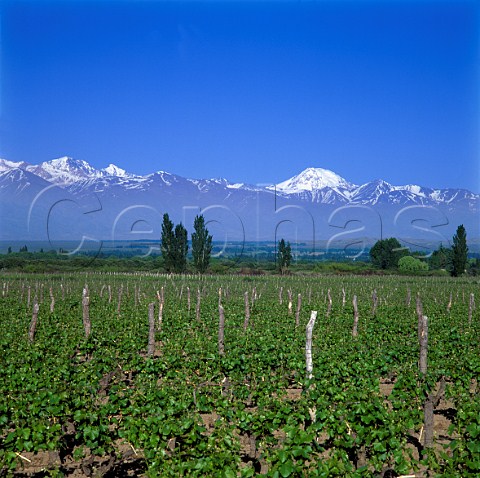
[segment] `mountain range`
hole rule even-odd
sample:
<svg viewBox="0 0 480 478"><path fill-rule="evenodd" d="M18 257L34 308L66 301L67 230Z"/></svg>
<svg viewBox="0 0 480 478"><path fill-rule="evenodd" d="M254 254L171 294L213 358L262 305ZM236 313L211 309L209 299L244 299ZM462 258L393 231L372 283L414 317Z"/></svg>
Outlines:
<svg viewBox="0 0 480 478"><path fill-rule="evenodd" d="M471 237L480 237L479 228L480 195L463 189L437 189L415 185L395 186L379 178L362 185L353 184L329 169L308 168L291 178L277 184L261 186L230 182L226 179L190 179L160 170L143 176L130 173L113 164L98 170L85 161L64 157L36 165L0 159L0 240L48 240L52 242L63 240L76 240L80 247L87 241L160 238L162 215L166 212L177 222L182 221L189 229L196 214L203 212L215 240L272 240L284 237L297 241L329 241L332 245L337 241L357 243L359 237L377 238L392 236L405 240L418 239L447 243L458 225L463 223Z"/></svg>

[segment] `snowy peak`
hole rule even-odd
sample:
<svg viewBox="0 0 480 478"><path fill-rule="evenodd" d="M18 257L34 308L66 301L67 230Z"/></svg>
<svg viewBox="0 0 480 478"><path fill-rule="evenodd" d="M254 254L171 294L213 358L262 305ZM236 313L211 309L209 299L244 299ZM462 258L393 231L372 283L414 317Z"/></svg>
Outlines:
<svg viewBox="0 0 480 478"><path fill-rule="evenodd" d="M424 205L432 205L458 203L462 201L470 207L474 207L480 196L471 192L457 189L436 190L416 185L394 186L380 178L358 186L351 183L332 171L320 168L307 168L298 175L276 185L276 191L287 196L292 195L310 202L328 204L364 204L373 205L380 204L403 205L411 204ZM272 191L275 187L266 187Z"/></svg>
<svg viewBox="0 0 480 478"><path fill-rule="evenodd" d="M112 177L124 178L125 179L135 178L136 176L113 164L103 169L99 170L93 167L86 161L74 159L66 156L54 160L43 162L38 165L32 165L16 166L33 173L50 182L59 185L70 185L77 182Z"/></svg>
<svg viewBox="0 0 480 478"><path fill-rule="evenodd" d="M78 160L68 157L62 157L53 160L40 163L38 166L28 166L26 169L48 181L57 184L70 184L78 181L87 180L92 178L101 176L101 172L89 165L86 161Z"/></svg>
<svg viewBox="0 0 480 478"><path fill-rule="evenodd" d="M25 169L28 165L28 163L24 162L17 162L11 161L4 159L0 159L0 172L9 171L12 169Z"/></svg>
<svg viewBox="0 0 480 478"><path fill-rule="evenodd" d="M134 177L134 175L115 165L111 163L110 163L108 167L102 169L101 172L105 173L108 176L112 176L125 178L129 178Z"/></svg>
<svg viewBox="0 0 480 478"><path fill-rule="evenodd" d="M311 167L306 169L297 175L274 186L253 186L242 183L231 183L224 178L204 179L189 179L163 171L159 171L143 176L134 175L113 164L109 164L106 168L96 169L86 162L65 156L54 160L43 162L37 165L0 159L0 176L12 171L12 175L3 177L4 182L13 177L17 181L25 180L21 173L26 173L29 183L42 180L77 193L82 192L108 192L118 195L129 190L142 191L151 191L162 190L171 194L191 195L197 192L223 195L223 197L255 191L260 192L276 193L283 197L312 203L333 205L362 204L374 205L379 204L402 205L414 204L423 205L452 205L461 204L476 211L480 199L480 195L461 189L433 189L411 184L403 186L394 186L380 179L369 182L359 186L349 182L331 170Z"/></svg>
<svg viewBox="0 0 480 478"><path fill-rule="evenodd" d="M180 178L175 175L161 170L154 173L147 175L147 178L149 178L155 181L164 183L167 185L171 185L176 182L178 182L178 178Z"/></svg>
<svg viewBox="0 0 480 478"><path fill-rule="evenodd" d="M383 180L379 179L372 181L361 186L356 189L354 193L356 195L366 195L364 194L376 195L387 194L392 191L393 187L390 184Z"/></svg>
<svg viewBox="0 0 480 478"><path fill-rule="evenodd" d="M311 192L325 188L342 189L350 189L354 186L349 183L342 177L330 170L319 168L307 168L299 174L287 180L276 185L276 190L288 194L302 193L307 191Z"/></svg>

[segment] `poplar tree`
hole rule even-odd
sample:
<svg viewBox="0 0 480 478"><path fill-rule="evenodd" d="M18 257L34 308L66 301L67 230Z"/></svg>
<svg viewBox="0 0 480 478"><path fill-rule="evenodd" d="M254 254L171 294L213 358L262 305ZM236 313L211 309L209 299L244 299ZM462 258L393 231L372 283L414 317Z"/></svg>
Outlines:
<svg viewBox="0 0 480 478"><path fill-rule="evenodd" d="M210 235L208 230L205 226L205 221L203 215L196 215L194 222L194 233L192 233L192 254L194 267L200 274L205 273L209 265L212 246L212 236Z"/></svg>
<svg viewBox="0 0 480 478"><path fill-rule="evenodd" d="M291 248L289 241L287 244L283 238L279 242L278 248L277 259L278 267L281 273L285 274L289 267L292 259Z"/></svg>
<svg viewBox="0 0 480 478"><path fill-rule="evenodd" d="M174 250L174 271L177 273L182 273L186 271L187 265L188 239L187 231L185 227L180 223L175 227Z"/></svg>
<svg viewBox="0 0 480 478"><path fill-rule="evenodd" d="M169 216L166 212L163 216L162 230L161 235L161 252L164 262L164 267L167 272L173 272L175 264L175 244L174 225L172 221L170 220Z"/></svg>
<svg viewBox="0 0 480 478"><path fill-rule="evenodd" d="M464 273L466 268L467 262L467 258L468 250L466 236L466 231L463 225L459 225L457 229L456 233L453 238L453 242L451 260L451 275L456 277Z"/></svg>

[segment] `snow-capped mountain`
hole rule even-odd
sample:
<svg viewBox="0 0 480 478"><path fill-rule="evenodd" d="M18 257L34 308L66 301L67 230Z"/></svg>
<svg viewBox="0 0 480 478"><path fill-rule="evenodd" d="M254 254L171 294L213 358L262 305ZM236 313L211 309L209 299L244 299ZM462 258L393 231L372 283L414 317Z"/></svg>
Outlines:
<svg viewBox="0 0 480 478"><path fill-rule="evenodd" d="M395 236L400 223L411 235L426 229L412 227L413 222L421 220L435 228L439 225L451 228L461 223L469 226L475 236L480 236L479 225L480 195L461 189L437 189L414 185L396 186L379 179L360 185L352 183L332 171L321 168L308 168L292 178L268 187L229 182L226 178L198 179L187 178L164 171L157 171L143 176L132 174L113 164L98 170L85 161L62 157L36 165L0 159L0 238L38 235L48 233L71 237L81 235L108 237L116 235L120 229L123 235L132 234L135 228L127 224L152 223L152 234L160 234L157 228L165 211L178 221L188 222L199 211L207 211L213 224L221 224L230 238L240 239L247 236L269 240L288 224L295 225L295 234L306 235L315 230L318 237L331 233L330 222L338 210L373 228L380 215L383 229L380 233L373 231L373 235L387 233L389 222ZM346 227L350 219L345 217L344 222L334 227Z"/></svg>
<svg viewBox="0 0 480 478"><path fill-rule="evenodd" d="M136 176L130 173L129 173L123 169L111 163L108 167L101 169L103 170L100 171L109 176L123 177L124 178L131 177L135 177Z"/></svg>
<svg viewBox="0 0 480 478"><path fill-rule="evenodd" d="M470 201L473 208L475 201L479 200L480 196L464 189L434 189L415 185L395 186L381 179L377 179L359 186L349 182L332 171L320 168L308 168L299 174L287 180L267 188L283 195L294 196L312 202L327 204L342 204L374 205L381 204L404 205L413 204L430 206L444 204L449 204L453 201Z"/></svg>
<svg viewBox="0 0 480 478"><path fill-rule="evenodd" d="M109 164L109 166L100 170L94 168L88 162L81 160L77 160L67 156L43 162L38 165L33 165L25 163L19 163L7 162L4 160L0 160L0 170L5 170L14 168L18 168L26 170L54 184L61 186L69 185L81 181L86 181L94 179L107 177L134 178L136 176L113 164Z"/></svg>
<svg viewBox="0 0 480 478"><path fill-rule="evenodd" d="M292 198L318 203L335 204L339 203L373 205L381 203L401 204L405 203L426 204L450 204L460 201L479 201L480 195L461 189L435 189L414 185L394 186L383 180L377 179L359 186L346 180L331 170L320 168L308 168L297 175L275 185L265 187L249 185L244 183L231 183L225 178L203 179L189 179L164 171L159 171L143 176L132 174L113 164L109 164L106 168L96 169L85 161L66 157L43 162L37 165L0 159L0 173L15 170L26 171L45 180L49 183L73 191L104 191L109 187L121 187L127 190L142 188L146 190L155 187L194 187L199 191L205 193L218 189L272 192L284 198Z"/></svg>
<svg viewBox="0 0 480 478"><path fill-rule="evenodd" d="M356 186L348 182L343 178L332 171L325 169L311 167L306 169L299 174L291 178L276 185L276 190L283 193L290 194L295 194L310 191L310 192L326 188L335 189L341 191L350 190Z"/></svg>
<svg viewBox="0 0 480 478"><path fill-rule="evenodd" d="M15 162L3 159L0 159L0 172L9 171L16 168L25 169L28 165L27 163L23 162Z"/></svg>
<svg viewBox="0 0 480 478"><path fill-rule="evenodd" d="M318 168L307 168L299 174L287 180L272 186L267 187L268 190L274 191L278 194L289 196L293 196L303 200L319 203L336 204L344 203L350 201L351 191L357 187L329 169Z"/></svg>
<svg viewBox="0 0 480 478"><path fill-rule="evenodd" d="M85 161L77 160L67 157L63 157L54 160L43 162L38 165L28 165L25 169L54 184L68 184L87 179L99 176L99 172Z"/></svg>

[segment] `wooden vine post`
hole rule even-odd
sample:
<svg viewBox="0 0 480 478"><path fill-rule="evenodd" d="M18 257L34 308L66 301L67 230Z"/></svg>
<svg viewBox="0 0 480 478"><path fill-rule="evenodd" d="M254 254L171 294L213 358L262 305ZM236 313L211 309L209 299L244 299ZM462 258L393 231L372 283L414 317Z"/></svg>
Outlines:
<svg viewBox="0 0 480 478"><path fill-rule="evenodd" d="M155 324L154 309L155 305L154 303L150 303L148 307L149 327L148 344L148 348L147 355L151 358L154 354L155 350Z"/></svg>
<svg viewBox="0 0 480 478"><path fill-rule="evenodd" d="M244 294L245 310L245 317L243 327L244 333L248 327L250 318L250 309L248 292L247 290Z"/></svg>
<svg viewBox="0 0 480 478"><path fill-rule="evenodd" d="M89 294L88 286L86 284L83 290L82 304L83 318L83 321L84 329L87 340L89 336L91 331L91 324L89 310L90 301Z"/></svg>
<svg viewBox="0 0 480 478"><path fill-rule="evenodd" d="M417 295L416 302L416 310L418 322L417 329L419 342L421 341L421 337L423 326L423 306L419 295Z"/></svg>
<svg viewBox="0 0 480 478"><path fill-rule="evenodd" d="M427 394L427 398L424 404L424 427L423 425L424 435L423 446L425 450L433 446L434 430L434 411L437 406L444 395L445 391L445 378L441 377L440 384L437 393L431 392ZM424 458L427 458L426 454L424 454Z"/></svg>
<svg viewBox="0 0 480 478"><path fill-rule="evenodd" d="M375 317L378 303L378 298L377 293L375 288L374 291L372 293L372 316Z"/></svg>
<svg viewBox="0 0 480 478"><path fill-rule="evenodd" d="M187 299L188 315L190 315L191 303L191 296L190 289L187 285Z"/></svg>
<svg viewBox="0 0 480 478"><path fill-rule="evenodd" d="M219 354L220 356L224 356L224 332L225 322L224 309L222 305L219 305L219 320L218 341L218 346Z"/></svg>
<svg viewBox="0 0 480 478"><path fill-rule="evenodd" d="M159 305L158 318L158 330L162 329L163 316L164 302L164 289L162 285L161 291L157 291L157 297Z"/></svg>
<svg viewBox="0 0 480 478"><path fill-rule="evenodd" d="M256 296L256 288L254 287L251 292L250 297L250 307L253 308L255 302L257 297Z"/></svg>
<svg viewBox="0 0 480 478"><path fill-rule="evenodd" d="M51 301L50 306L50 313L53 313L54 311L55 304L55 300L52 287L50 287L49 292Z"/></svg>
<svg viewBox="0 0 480 478"><path fill-rule="evenodd" d="M308 379L311 379L313 376L312 372L313 372L312 346L313 330L317 316L317 311L311 311L311 315L308 323L306 329L306 344L305 348L306 366L306 371Z"/></svg>
<svg viewBox="0 0 480 478"><path fill-rule="evenodd" d="M474 293L471 293L470 296L469 302L468 321L468 325L471 326L472 320L473 311L475 308L475 304Z"/></svg>
<svg viewBox="0 0 480 478"><path fill-rule="evenodd" d="M300 293L299 293L297 297L297 308L296 312L295 323L296 327L298 327L300 323L300 316L302 301L302 297Z"/></svg>
<svg viewBox="0 0 480 478"><path fill-rule="evenodd" d="M437 394L433 391L428 393L424 405L423 447L425 451L433 446L434 428L434 411L444 394L445 390L445 380L442 376ZM420 374L424 379L426 375L428 367L427 357L428 349L428 316L422 315L419 333L419 343L420 347L419 360L419 370ZM426 454L424 454L424 458L427 458Z"/></svg>
<svg viewBox="0 0 480 478"><path fill-rule="evenodd" d="M121 309L121 305L123 289L123 284L122 284L119 289L118 292L118 299L117 310L117 314L120 315Z"/></svg>
<svg viewBox="0 0 480 478"><path fill-rule="evenodd" d="M354 312L354 319L352 333L352 337L357 337L358 335L358 326L359 316L357 300L357 296L355 295L354 294L352 301Z"/></svg>
<svg viewBox="0 0 480 478"><path fill-rule="evenodd" d="M34 340L36 329L38 318L39 307L38 302L36 297L35 296L33 303L32 318L29 331L29 341L33 343Z"/></svg>
<svg viewBox="0 0 480 478"><path fill-rule="evenodd" d="M200 317L201 299L201 293L199 287L197 290L197 294L196 313L196 320L199 321L200 321Z"/></svg>
<svg viewBox="0 0 480 478"><path fill-rule="evenodd" d="M292 307L293 305L292 292L289 288L288 290L288 314L291 315L292 315Z"/></svg>
<svg viewBox="0 0 480 478"><path fill-rule="evenodd" d="M419 319L419 343L420 347L419 360L419 370L421 375L425 376L427 372L427 365L428 343L428 317L423 314L420 321Z"/></svg>
<svg viewBox="0 0 480 478"><path fill-rule="evenodd" d="M329 317L331 312L332 306L332 300L330 287L327 292L327 296L328 302L327 312L326 314L327 318Z"/></svg>
<svg viewBox="0 0 480 478"><path fill-rule="evenodd" d="M447 309L447 313L450 314L450 312L452 305L452 292L450 292L449 303L448 301Z"/></svg>

